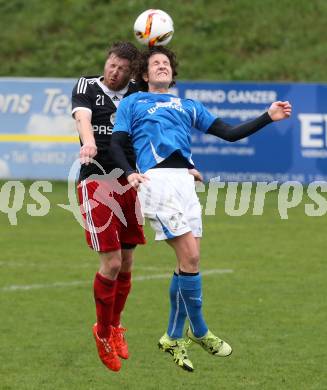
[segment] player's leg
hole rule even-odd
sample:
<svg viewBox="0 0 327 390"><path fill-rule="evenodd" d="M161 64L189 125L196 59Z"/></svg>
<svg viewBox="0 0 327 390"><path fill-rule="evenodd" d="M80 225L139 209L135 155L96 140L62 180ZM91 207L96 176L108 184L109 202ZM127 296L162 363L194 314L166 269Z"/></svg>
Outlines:
<svg viewBox="0 0 327 390"><path fill-rule="evenodd" d="M112 323L114 308L117 279L121 266L122 261L121 254L121 250L115 250L117 251L103 252L99 253L100 261L100 266L99 270L95 276L94 283L94 295L96 304L98 331L98 335L101 337L110 337L110 327Z"/></svg>
<svg viewBox="0 0 327 390"><path fill-rule="evenodd" d="M115 308L114 324L115 326L120 323L120 317L125 305L129 293L131 289L131 275L134 258L134 251L137 245L141 245L146 243L143 227L140 221L140 206L136 191L129 185L126 178L120 176L119 182L124 188L128 187L127 191L122 194L119 199L124 215L127 224L120 223L120 237L122 252L122 264L120 272L118 275L117 304Z"/></svg>
<svg viewBox="0 0 327 390"><path fill-rule="evenodd" d="M93 332L96 342L100 359L110 369L114 371L120 371L121 363L118 357L112 337L112 329L111 325L115 300L115 293L117 281L117 276L121 266L121 253L120 249L115 251L105 252L99 252L100 262L100 267L95 276L94 283L94 297L95 301L97 322L93 327Z"/></svg>
<svg viewBox="0 0 327 390"><path fill-rule="evenodd" d="M112 325L116 327L120 326L120 318L126 302L129 293L131 289L131 274L135 247L139 244L145 244L145 239L142 226L138 222L136 213L139 206L136 191L130 187L125 177L119 178L119 183L123 188L127 189L123 194L115 196L116 200L120 205L125 219L125 223L120 222L120 228L119 237L121 242L122 258L122 262L120 271L117 277L117 285L115 303L113 321Z"/></svg>
<svg viewBox="0 0 327 390"><path fill-rule="evenodd" d="M167 333L170 338L175 339L183 338L183 334L185 322L187 316L184 303L181 297L179 290L179 286L178 282L179 276L176 270L173 274L170 284L169 290L170 304L170 313L169 317Z"/></svg>
<svg viewBox="0 0 327 390"><path fill-rule="evenodd" d="M180 294L178 284L178 266L173 275L171 281L169 290L170 302L170 312L167 331L159 340L158 344L159 348L166 352L170 353L173 357L176 364L188 371L193 371L193 365L187 354L187 346L183 336L184 327L186 318L186 313L185 306Z"/></svg>
<svg viewBox="0 0 327 390"><path fill-rule="evenodd" d="M117 276L117 282L115 298L115 303L113 312L112 325L117 328L121 322L121 314L125 306L126 301L131 289L131 274L132 270L133 258L134 249L122 249L122 260L121 267Z"/></svg>
<svg viewBox="0 0 327 390"><path fill-rule="evenodd" d="M169 290L170 304L170 310L167 333L167 336L174 340L183 338L183 333L186 317L186 313L185 306L180 293L178 284L179 264L177 264L171 279ZM173 230L169 223L172 218L167 214L158 211L156 217L150 220L152 226L156 232L156 239L165 239L168 244L169 244L171 240L167 240L167 235L173 234L177 234L181 231ZM182 232L189 229L181 222ZM173 211L173 216L182 214L177 211ZM167 232L170 227L170 233Z"/></svg>
<svg viewBox="0 0 327 390"><path fill-rule="evenodd" d="M121 244L126 249L122 249L122 264L119 272L117 276L117 280L113 313L112 323L112 339L116 349L117 353L120 357L127 360L129 356L128 345L125 337L125 333L127 329L122 326L121 321L121 315L125 306L126 301L131 289L131 276L133 260L134 249L135 245Z"/></svg>
<svg viewBox="0 0 327 390"><path fill-rule="evenodd" d="M199 239L195 238L191 232L171 240L169 240L169 244L173 247L180 265L180 270L178 278L179 290L186 309L187 315L191 325L187 331L188 338L201 346L208 352L216 356L229 356L232 352L232 348L225 342L215 335L209 330L202 313L202 279L199 270L199 252L200 246Z"/></svg>
<svg viewBox="0 0 327 390"><path fill-rule="evenodd" d="M183 336L183 332L187 315L184 303L180 293L178 279L179 281L179 266L177 265L172 277L169 290L170 304L170 311L167 331L159 340L158 345L160 349L171 354L173 357L175 363L182 368L188 371L194 371L193 365L187 354L187 344ZM167 240L168 243L171 240Z"/></svg>
<svg viewBox="0 0 327 390"><path fill-rule="evenodd" d="M179 273L180 271L179 262L177 261L176 267L171 280L170 285L169 291L170 303L170 313L169 317L167 333L170 338L175 339L182 338L184 329L185 321L187 317L186 309L179 290ZM170 245L171 240L165 240Z"/></svg>
<svg viewBox="0 0 327 390"><path fill-rule="evenodd" d="M151 179L142 186L139 196L141 203L144 216L149 219L152 227L156 234L156 240L166 240L170 237L175 237L191 230L187 225L187 221L183 219L183 202L178 195L179 189L184 187L183 176L181 170L169 169L153 169L146 173ZM178 277L179 267L177 267L172 277L169 290L170 302L170 312L167 332L161 337L158 344L160 349L171 354L176 364L186 370L193 371L193 365L187 355L187 350L185 341L183 337L183 331L185 323L186 315L185 307L180 295L178 287Z"/></svg>
<svg viewBox="0 0 327 390"><path fill-rule="evenodd" d="M136 191L130 187L125 177L118 178L119 184L126 190L121 194L116 194L115 199L120 204L126 223L126 225L120 221L120 230L119 237L121 242L122 254L122 261L121 268L117 276L117 284L116 289L114 310L112 322L113 340L116 350L119 356L125 359L129 358L128 346L125 337L126 328L121 325L121 315L123 311L129 294L131 289L131 275L133 262L134 252L136 245L145 243L145 239L142 226L139 223L137 216L139 205Z"/></svg>
<svg viewBox="0 0 327 390"><path fill-rule="evenodd" d="M179 264L178 286L180 295L185 307L187 315L189 319L192 330L196 335L198 337L202 337L208 330L208 328L202 314L202 283L201 276L199 272L199 260L200 258L198 240L193 236L192 232L188 232L188 233L170 240L169 241L169 245L173 247Z"/></svg>
<svg viewBox="0 0 327 390"><path fill-rule="evenodd" d="M184 326L187 315L184 303L182 299L181 294L179 290L179 274L180 270L179 268L179 264L177 261L177 265L172 277L170 285L169 293L170 299L170 313L167 332L168 336L174 339L181 338L183 337ZM195 238L197 251L201 250L200 249L200 238ZM165 241L170 245L170 240Z"/></svg>
<svg viewBox="0 0 327 390"><path fill-rule="evenodd" d="M113 313L114 302L117 276L119 272L122 262L119 238L118 226L110 208L103 202L99 202L99 196L104 196L106 190L102 180L97 181L85 180L80 183L78 187L78 191L82 214L85 222L85 227L86 239L89 247L99 253L100 265L99 269L94 278L94 297L95 301L97 322L93 327L93 332L96 342L100 359L110 370L117 371L120 369L121 364L111 340L111 324Z"/></svg>
<svg viewBox="0 0 327 390"><path fill-rule="evenodd" d="M201 207L195 190L193 178L191 178L192 188L188 189L190 195L186 198L185 207L185 216L190 227L193 235L196 242L197 248L197 253L200 254L200 239L202 235L202 228ZM221 340L216 336L215 336L208 330L206 334L200 338L196 338L192 331L190 326L186 334L194 341L201 345L204 349L213 354L217 356L226 356L230 354L232 350L229 345ZM204 332L198 331L198 335ZM197 300L198 304L202 303L202 299L201 302ZM199 272L199 276L201 279L201 275ZM193 300L193 304L197 302Z"/></svg>
<svg viewBox="0 0 327 390"><path fill-rule="evenodd" d="M185 321L187 317L186 308L179 289L179 265L177 264L170 283L169 293L170 301L170 311L167 331L159 340L158 345L160 349L171 354L176 364L187 371L194 371L193 362L189 359L187 351L187 343L183 336ZM165 242L169 243L170 239Z"/></svg>

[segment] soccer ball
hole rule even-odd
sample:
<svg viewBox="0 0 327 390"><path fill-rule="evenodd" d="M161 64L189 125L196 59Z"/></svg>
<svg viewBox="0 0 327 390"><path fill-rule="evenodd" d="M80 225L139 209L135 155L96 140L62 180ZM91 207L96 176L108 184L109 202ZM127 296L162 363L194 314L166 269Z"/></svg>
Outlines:
<svg viewBox="0 0 327 390"><path fill-rule="evenodd" d="M172 38L174 32L173 21L171 17L165 12L161 10L155 9L149 9L140 14L137 18L134 24L134 32L136 39L142 44L150 46L157 46L164 45L168 44Z"/></svg>

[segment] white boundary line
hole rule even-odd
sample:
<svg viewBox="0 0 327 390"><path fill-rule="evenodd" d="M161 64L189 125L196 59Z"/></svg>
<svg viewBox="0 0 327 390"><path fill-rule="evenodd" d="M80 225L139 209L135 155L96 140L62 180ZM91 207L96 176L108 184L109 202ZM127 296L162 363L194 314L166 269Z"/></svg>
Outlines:
<svg viewBox="0 0 327 390"><path fill-rule="evenodd" d="M26 291L40 289L59 288L80 286L89 285L91 284L91 281L72 281L68 282L57 282L46 284L17 285L13 285L2 287L0 288L0 292L5 292ZM168 279L172 277L172 273L164 273L162 274L144 275L132 277L132 282L139 281L143 281L161 279ZM227 274L235 272L231 269L211 269L213 270L201 271L201 274L204 276L216 274Z"/></svg>
<svg viewBox="0 0 327 390"><path fill-rule="evenodd" d="M19 261L21 262L11 261L0 261L0 267L7 268L18 267L31 268L35 268L42 269L51 267L55 268L59 266L56 264L49 264L42 262L25 262ZM74 263L65 264L65 268L70 269L90 268L91 269L95 267L94 263L92 263L88 260L82 261L78 264ZM148 271L165 271L167 268L151 266L137 266L133 267L133 271L139 271L143 270Z"/></svg>

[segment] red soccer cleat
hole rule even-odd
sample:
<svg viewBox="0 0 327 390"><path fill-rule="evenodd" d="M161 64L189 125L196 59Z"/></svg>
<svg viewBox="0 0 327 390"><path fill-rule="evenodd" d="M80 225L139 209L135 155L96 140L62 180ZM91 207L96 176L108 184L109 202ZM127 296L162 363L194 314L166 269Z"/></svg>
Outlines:
<svg viewBox="0 0 327 390"><path fill-rule="evenodd" d="M105 366L109 369L113 371L119 371L121 367L121 363L116 351L113 343L111 337L109 338L99 338L98 334L97 333L97 324L94 324L93 329L93 333L96 343L98 351L98 354L101 360Z"/></svg>
<svg viewBox="0 0 327 390"><path fill-rule="evenodd" d="M116 327L112 327L111 333L112 341L113 344L115 349L118 356L124 359L128 359L129 355L127 342L124 336L124 331L125 333L127 329L120 326Z"/></svg>

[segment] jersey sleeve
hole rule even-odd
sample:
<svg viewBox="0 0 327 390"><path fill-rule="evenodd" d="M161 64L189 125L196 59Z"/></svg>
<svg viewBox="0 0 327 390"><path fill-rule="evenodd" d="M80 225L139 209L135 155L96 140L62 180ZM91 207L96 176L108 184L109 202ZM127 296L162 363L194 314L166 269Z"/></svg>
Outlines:
<svg viewBox="0 0 327 390"><path fill-rule="evenodd" d="M74 118L74 113L79 110L86 110L92 113L92 100L90 96L90 92L88 86L88 84L86 78L82 77L81 77L75 85L72 91L72 115Z"/></svg>
<svg viewBox="0 0 327 390"><path fill-rule="evenodd" d="M132 130L131 121L132 123L131 110L131 99L130 97L126 97L121 101L119 105L116 113L115 124L113 130L113 132L125 132L131 135Z"/></svg>
<svg viewBox="0 0 327 390"><path fill-rule="evenodd" d="M215 121L216 117L214 116L206 109L202 103L197 101L193 101L194 106L193 107L193 127L204 133L207 132L207 131L214 121Z"/></svg>

